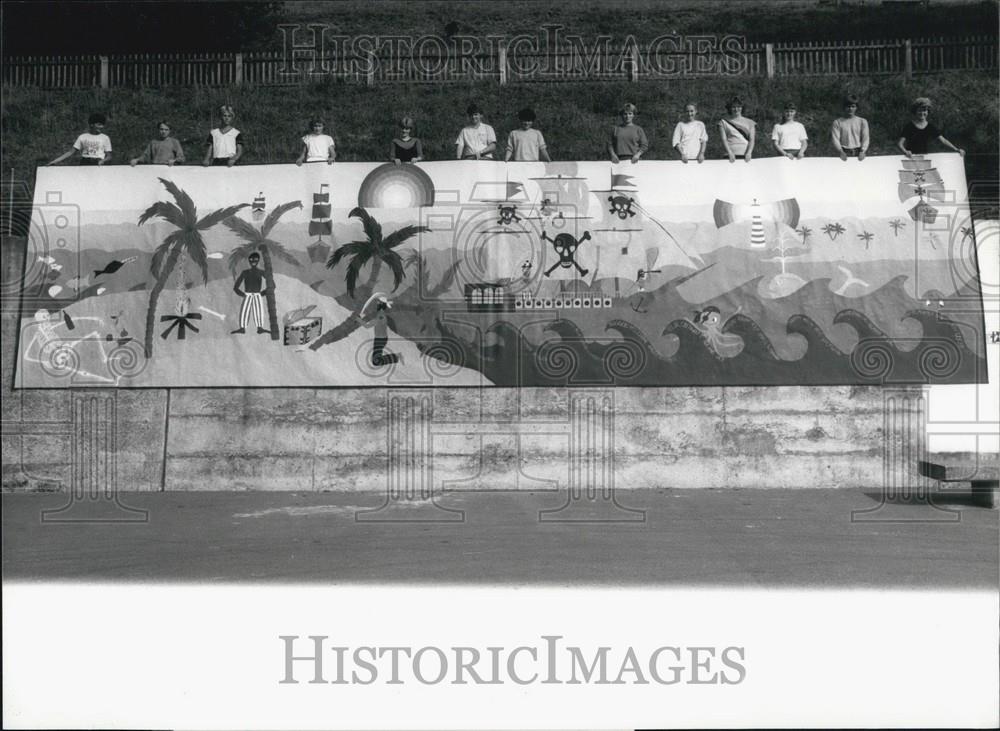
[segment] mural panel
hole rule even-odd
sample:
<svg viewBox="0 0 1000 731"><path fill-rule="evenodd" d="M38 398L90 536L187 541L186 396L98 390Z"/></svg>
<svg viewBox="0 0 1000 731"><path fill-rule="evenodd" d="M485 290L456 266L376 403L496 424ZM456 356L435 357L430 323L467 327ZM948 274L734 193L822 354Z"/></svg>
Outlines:
<svg viewBox="0 0 1000 731"><path fill-rule="evenodd" d="M967 383L985 380L982 303L962 158L943 154L913 158L758 160L752 162L516 163L457 161L408 165L353 163L206 168L130 167L39 169L23 287L16 388L115 387L617 386Z"/></svg>

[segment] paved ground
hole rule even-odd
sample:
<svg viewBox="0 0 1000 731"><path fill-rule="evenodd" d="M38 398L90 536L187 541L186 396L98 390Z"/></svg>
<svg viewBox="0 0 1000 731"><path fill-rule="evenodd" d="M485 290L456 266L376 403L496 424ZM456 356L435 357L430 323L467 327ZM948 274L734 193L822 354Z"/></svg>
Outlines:
<svg viewBox="0 0 1000 731"><path fill-rule="evenodd" d="M437 499L442 511L423 503L358 516L358 511L378 507L386 498L380 494L290 493L123 493L122 503L149 511L147 523L54 523L48 519L121 518L127 515L108 502L76 503L68 510L41 518L41 511L67 505L67 494L3 495L3 578L150 581L252 581L350 583L453 583L847 587L998 588L998 513L954 500L946 506L883 504L879 496L855 490L665 490L618 492L618 501L645 515L585 501L563 510L567 493L453 493ZM572 517L606 522L557 522ZM452 522L426 522L427 518L459 519Z"/></svg>

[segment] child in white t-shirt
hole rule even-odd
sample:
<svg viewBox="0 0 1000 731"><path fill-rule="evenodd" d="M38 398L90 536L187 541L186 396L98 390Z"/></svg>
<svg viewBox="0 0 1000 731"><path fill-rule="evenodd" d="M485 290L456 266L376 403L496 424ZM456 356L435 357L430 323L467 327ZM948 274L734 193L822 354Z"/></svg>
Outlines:
<svg viewBox="0 0 1000 731"><path fill-rule="evenodd" d="M89 131L78 136L69 150L47 164L55 165L79 153L80 157L79 164L102 166L111 159L112 147L110 138L102 132L107 120L103 114L95 113L88 118Z"/></svg>
<svg viewBox="0 0 1000 731"><path fill-rule="evenodd" d="M305 162L326 162L331 165L336 159L335 143L332 137L324 133L324 124L322 120L316 119L310 122L310 133L302 137L303 149L295 163L300 166Z"/></svg>
<svg viewBox="0 0 1000 731"><path fill-rule="evenodd" d="M697 119L697 106L690 102L685 108L686 121L678 122L673 132L672 144L679 154L682 162L686 164L690 159L696 159L700 163L704 162L704 153L708 138L707 131L703 122Z"/></svg>
<svg viewBox="0 0 1000 731"><path fill-rule="evenodd" d="M496 137L494 129L489 125L483 122L483 113L477 105L472 104L466 109L470 124L462 129L455 142L457 159L485 159L492 160L496 147Z"/></svg>
<svg viewBox="0 0 1000 731"><path fill-rule="evenodd" d="M773 127L772 134L772 140L775 148L781 155L793 160L802 159L806 150L808 137L804 125L794 120L797 112L794 103L787 103L784 110L784 122Z"/></svg>
<svg viewBox="0 0 1000 731"><path fill-rule="evenodd" d="M235 115L233 108L228 105L220 106L221 127L212 129L208 138L206 152L203 162L204 166L224 166L233 167L243 154L244 150L242 135L239 130L232 126Z"/></svg>

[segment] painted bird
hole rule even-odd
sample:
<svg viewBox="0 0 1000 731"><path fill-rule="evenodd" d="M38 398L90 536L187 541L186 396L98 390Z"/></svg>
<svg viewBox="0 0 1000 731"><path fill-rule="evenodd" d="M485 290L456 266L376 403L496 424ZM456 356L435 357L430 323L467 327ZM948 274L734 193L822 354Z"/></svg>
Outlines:
<svg viewBox="0 0 1000 731"><path fill-rule="evenodd" d="M862 286L866 288L870 287L869 283L853 276L853 273L846 267L838 265L837 267L846 277L845 282L834 292L839 296L843 296L849 287L853 285Z"/></svg>
<svg viewBox="0 0 1000 731"><path fill-rule="evenodd" d="M121 261L117 260L113 260L106 265L103 269L94 271L94 278L104 274L113 274L127 264L137 260L138 257L133 256Z"/></svg>

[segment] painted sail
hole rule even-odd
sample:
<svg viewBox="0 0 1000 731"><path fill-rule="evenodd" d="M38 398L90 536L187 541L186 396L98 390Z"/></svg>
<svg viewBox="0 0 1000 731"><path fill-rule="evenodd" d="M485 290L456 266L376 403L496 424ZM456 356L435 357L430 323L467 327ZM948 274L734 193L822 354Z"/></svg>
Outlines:
<svg viewBox="0 0 1000 731"><path fill-rule="evenodd" d="M318 237L306 250L312 263L326 262L332 247L323 240L324 235L328 236L332 235L332 221L331 216L332 208L328 191L328 183L320 184L320 192L313 194L313 203L308 230L309 235Z"/></svg>

